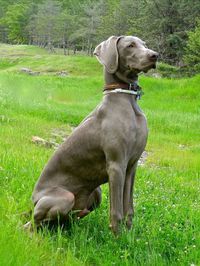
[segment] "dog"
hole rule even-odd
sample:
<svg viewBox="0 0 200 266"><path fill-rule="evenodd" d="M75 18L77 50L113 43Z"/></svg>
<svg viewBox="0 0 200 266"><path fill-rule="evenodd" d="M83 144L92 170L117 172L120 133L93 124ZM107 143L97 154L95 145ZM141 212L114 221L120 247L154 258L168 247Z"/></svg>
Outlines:
<svg viewBox="0 0 200 266"><path fill-rule="evenodd" d="M147 72L150 68L155 68L158 57L158 53L148 48L142 40L133 36L112 36L95 47L94 55L104 67L104 74L105 84L103 98L102 102L80 124L57 150L47 164L41 174L35 186L32 197L34 205L34 223L36 227L40 226L44 221L52 221L59 218L67 220L70 213L76 211L76 218L83 218L100 205L102 199L100 185L109 182L110 208L110 226L114 234L118 234L120 230L120 225L123 221L129 230L132 224L132 220L134 211L133 204L133 191L134 179L136 171L137 163L146 145L148 133L146 119L142 111L138 105L137 101L141 94L141 89L138 84L138 73L143 72ZM32 226L30 221L24 227Z"/></svg>

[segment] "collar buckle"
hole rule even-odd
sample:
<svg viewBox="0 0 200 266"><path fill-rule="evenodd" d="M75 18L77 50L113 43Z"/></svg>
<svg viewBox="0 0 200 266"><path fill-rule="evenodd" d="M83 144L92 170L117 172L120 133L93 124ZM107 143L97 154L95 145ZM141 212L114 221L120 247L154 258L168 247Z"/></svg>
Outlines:
<svg viewBox="0 0 200 266"><path fill-rule="evenodd" d="M140 88L137 82L135 80L134 82L129 84L129 90L133 90L136 91Z"/></svg>
<svg viewBox="0 0 200 266"><path fill-rule="evenodd" d="M136 99L141 99L141 97L144 93L142 90L142 89L135 80L134 82L129 84L129 90L133 90L133 91L137 92L136 97Z"/></svg>

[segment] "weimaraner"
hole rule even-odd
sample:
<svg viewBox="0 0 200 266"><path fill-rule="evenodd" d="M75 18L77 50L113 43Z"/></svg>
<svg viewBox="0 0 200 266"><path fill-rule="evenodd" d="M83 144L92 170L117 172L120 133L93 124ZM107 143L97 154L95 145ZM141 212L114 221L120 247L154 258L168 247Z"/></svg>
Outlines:
<svg viewBox="0 0 200 266"><path fill-rule="evenodd" d="M101 203L101 190L100 185L109 182L110 205L110 227L116 235L119 231L119 226L121 222L125 223L128 229L131 228L133 213L133 184L138 160L144 150L146 144L148 131L145 116L137 104L137 100L140 95L140 88L137 84L138 76L138 72L146 72L150 69L155 67L158 55L155 51L148 49L143 41L136 37L130 36L113 36L98 45L94 52L100 62L104 67L105 86L103 100L92 113L87 116L58 149L46 165L38 181L35 186L32 197L35 206L34 211L34 223L37 228L42 222L68 218L70 213L76 213L76 217L81 218L87 215ZM30 221L24 227L32 226Z"/></svg>

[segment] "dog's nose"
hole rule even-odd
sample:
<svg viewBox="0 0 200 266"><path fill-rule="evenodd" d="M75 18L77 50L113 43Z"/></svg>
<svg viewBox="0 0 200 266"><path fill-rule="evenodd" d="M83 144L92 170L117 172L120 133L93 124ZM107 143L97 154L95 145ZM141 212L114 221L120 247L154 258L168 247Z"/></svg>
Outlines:
<svg viewBox="0 0 200 266"><path fill-rule="evenodd" d="M156 52L151 53L149 54L149 58L153 61L156 61L158 58L159 54Z"/></svg>

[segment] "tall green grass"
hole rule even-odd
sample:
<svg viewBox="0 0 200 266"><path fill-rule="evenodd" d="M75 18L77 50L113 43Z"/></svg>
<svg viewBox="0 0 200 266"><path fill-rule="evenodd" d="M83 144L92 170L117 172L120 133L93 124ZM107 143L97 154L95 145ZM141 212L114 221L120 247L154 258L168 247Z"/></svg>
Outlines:
<svg viewBox="0 0 200 266"><path fill-rule="evenodd" d="M0 265L157 265L200 265L200 140L200 76L187 79L174 80L166 79L157 79L141 76L140 83L144 90L145 94L139 103L146 114L148 120L149 134L148 144L146 148L148 155L145 165L138 168L134 194L135 208L134 226L130 232L123 231L121 237L115 238L108 229L109 219L109 207L108 185L103 185L103 202L100 208L85 218L72 224L67 230L59 228L53 231L45 229L37 233L29 234L23 231L22 226L28 219L22 213L28 211L33 207L30 198L35 183L49 157L53 154L53 149L35 145L31 141L32 136L36 135L46 139L52 139L52 131L59 129L69 134L71 126L75 126L101 101L103 83L101 67L95 59L82 56L66 57L59 55L50 55L41 49L27 46L12 46L0 45L0 70L0 200ZM28 67L35 71L41 71L41 76L30 76L19 71L23 67ZM64 69L70 74L65 77L57 77L56 72ZM50 69L54 70L49 74Z"/></svg>

